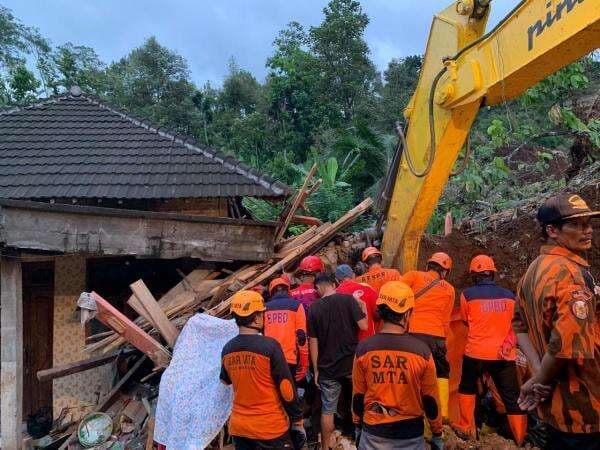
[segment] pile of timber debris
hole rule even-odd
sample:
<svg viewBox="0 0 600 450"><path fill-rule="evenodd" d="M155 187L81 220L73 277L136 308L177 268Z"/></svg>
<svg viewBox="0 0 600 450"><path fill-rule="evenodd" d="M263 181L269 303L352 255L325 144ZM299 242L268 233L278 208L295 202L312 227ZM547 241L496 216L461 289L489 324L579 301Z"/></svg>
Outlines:
<svg viewBox="0 0 600 450"><path fill-rule="evenodd" d="M120 424L129 404L133 400L130 394L123 396L123 388L135 385L151 391L157 386L158 376L170 363L171 351L181 330L189 318L200 311L219 317L227 317L229 309L229 299L236 291L266 284L271 279L293 268L303 257L323 249L339 233L350 225L371 207L372 201L369 197L333 223L321 223L315 218L295 215L299 208L308 211L305 205L306 198L320 186L321 179L310 184L317 169L314 165L302 186L284 208L276 234L273 258L267 262L244 266L232 272L224 268L218 271L194 270L157 301L141 279L130 285L132 294L127 302L140 316L132 321L95 292L82 294L78 302L84 316L88 314L99 320L112 330L90 337L85 352L94 353L95 357L38 373L38 378L48 380L90 369L114 360L128 358L129 368L109 393L93 408L93 412L106 412L113 418L118 434L97 449L138 448L152 449L152 414L138 416L133 426L126 425L124 434ZM72 426L67 432L69 436L60 449L81 449L76 429ZM299 222L309 224L309 228L302 234L284 238L288 225ZM148 413L155 407L156 393L152 396L141 397L135 394ZM92 313L86 313L86 304L94 304Z"/></svg>

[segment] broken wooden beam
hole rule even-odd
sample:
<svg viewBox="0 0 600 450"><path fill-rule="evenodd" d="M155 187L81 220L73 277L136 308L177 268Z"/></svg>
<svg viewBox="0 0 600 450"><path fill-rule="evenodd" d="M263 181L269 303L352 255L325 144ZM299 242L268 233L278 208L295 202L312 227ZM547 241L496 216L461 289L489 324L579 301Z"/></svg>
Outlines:
<svg viewBox="0 0 600 450"><path fill-rule="evenodd" d="M311 168L299 190L297 192L293 199L290 207L285 209L282 218L282 222L277 231L275 238L275 242L278 242L284 235L296 211L303 201L305 194L304 194L308 187L308 184L315 174L317 169L317 164L315 163Z"/></svg>
<svg viewBox="0 0 600 450"><path fill-rule="evenodd" d="M95 292L92 292L91 295L95 302L97 310L96 318L120 335L124 339L140 350L151 359L158 366L167 365L171 357L170 353L158 342L149 335L117 309Z"/></svg>
<svg viewBox="0 0 600 450"><path fill-rule="evenodd" d="M303 224L311 226L319 226L323 224L323 222L319 219L315 217L300 215L294 215L292 218L291 223L299 224Z"/></svg>
<svg viewBox="0 0 600 450"><path fill-rule="evenodd" d="M37 371L37 377L40 382L44 382L81 372L104 365L113 361L118 357L127 357L137 352L137 349L131 349L121 352L114 353L110 355L100 356L73 362L43 370Z"/></svg>
<svg viewBox="0 0 600 450"><path fill-rule="evenodd" d="M170 322L167 316L142 280L138 280L130 286L138 302L132 302L130 298L128 303L132 304L133 303L145 310L147 315L150 319L150 322L153 326L163 337L169 346L173 348L180 331Z"/></svg>

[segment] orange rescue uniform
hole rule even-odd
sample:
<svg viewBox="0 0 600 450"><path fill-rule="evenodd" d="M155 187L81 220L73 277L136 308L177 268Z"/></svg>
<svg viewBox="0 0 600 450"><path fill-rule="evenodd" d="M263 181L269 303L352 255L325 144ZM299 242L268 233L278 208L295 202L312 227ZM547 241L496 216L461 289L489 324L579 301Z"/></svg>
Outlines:
<svg viewBox="0 0 600 450"><path fill-rule="evenodd" d="M410 333L417 333L440 337L445 337L445 330L449 325L455 300L455 291L453 286L445 280L440 280L438 272L432 271L408 271L402 278L405 283L409 285L415 294L415 305L409 325L410 329ZM420 296L418 291L420 291L437 280L439 280L438 284L429 289Z"/></svg>
<svg viewBox="0 0 600 450"><path fill-rule="evenodd" d="M232 411L229 421L229 435L258 440L269 440L276 439L287 433L290 428L290 419L293 424L302 420L302 412L296 394L292 377L280 346L274 339L257 334L252 335L238 335L226 344L222 352L222 366L220 378L224 383L233 385L234 398Z"/></svg>
<svg viewBox="0 0 600 450"><path fill-rule="evenodd" d="M600 352L598 304L594 283L587 261L563 247L546 245L541 248L541 255L532 262L518 286L518 306L513 323L515 333L527 333L541 358L546 352L558 358L568 360L565 366L557 376L550 400L541 404L538 409L541 418L553 428L570 433L600 433Z"/></svg>
<svg viewBox="0 0 600 450"><path fill-rule="evenodd" d="M353 370L353 415L355 423L362 423L363 429L370 434L390 439L409 439L422 436L424 432L424 415L428 419L432 433L437 434L442 432L442 418L440 409L435 367L431 352L427 345L410 335L404 334L379 333L362 341L357 347Z"/></svg>
<svg viewBox="0 0 600 450"><path fill-rule="evenodd" d="M391 281L402 281L402 277L399 271L395 269L382 268L381 265L377 264L371 267L366 273L356 278L355 281L359 283L365 283L372 287L378 294L380 289L385 283Z"/></svg>

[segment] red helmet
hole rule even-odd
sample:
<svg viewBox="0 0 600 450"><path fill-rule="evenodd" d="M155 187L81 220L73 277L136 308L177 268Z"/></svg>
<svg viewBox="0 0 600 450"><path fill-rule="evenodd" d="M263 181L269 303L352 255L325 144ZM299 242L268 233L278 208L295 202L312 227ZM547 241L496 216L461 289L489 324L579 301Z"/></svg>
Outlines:
<svg viewBox="0 0 600 450"><path fill-rule="evenodd" d="M361 261L364 262L371 256L373 255L377 255L381 256L382 254L380 250L375 247L371 246L364 249L361 256Z"/></svg>
<svg viewBox="0 0 600 450"><path fill-rule="evenodd" d="M318 273L324 271L324 265L322 261L319 257L314 255L310 255L302 259L298 269L300 271L312 273Z"/></svg>
<svg viewBox="0 0 600 450"><path fill-rule="evenodd" d="M268 290L270 295L272 292L277 286L281 286L281 285L285 286L289 289L290 288L290 284L288 280L282 277L281 277L273 279L270 283Z"/></svg>
<svg viewBox="0 0 600 450"><path fill-rule="evenodd" d="M482 254L474 257L471 261L469 271L476 273L488 271L497 272L494 261L490 256Z"/></svg>
<svg viewBox="0 0 600 450"><path fill-rule="evenodd" d="M438 253L434 253L429 259L428 262L431 262L436 263L444 269L449 270L452 268L452 261L451 257L447 254L442 252L436 252Z"/></svg>

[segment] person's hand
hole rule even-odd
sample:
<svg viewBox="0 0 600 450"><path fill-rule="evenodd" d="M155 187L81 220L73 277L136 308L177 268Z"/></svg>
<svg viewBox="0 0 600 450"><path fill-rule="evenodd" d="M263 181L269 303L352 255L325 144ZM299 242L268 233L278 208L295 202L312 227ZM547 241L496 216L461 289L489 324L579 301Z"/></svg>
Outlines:
<svg viewBox="0 0 600 450"><path fill-rule="evenodd" d="M303 448L306 442L307 435L303 425L301 422L292 425L291 430L291 434L293 445L295 450L299 450Z"/></svg>
<svg viewBox="0 0 600 450"><path fill-rule="evenodd" d="M444 450L444 443L443 441L442 434L438 434L440 435L433 435L431 439L430 440L430 445L432 450Z"/></svg>
<svg viewBox="0 0 600 450"><path fill-rule="evenodd" d="M521 410L526 411L530 411L536 408L538 403L533 389L535 383L534 378L531 378L521 386L520 393L518 400L518 405Z"/></svg>
<svg viewBox="0 0 600 450"><path fill-rule="evenodd" d="M315 370L314 373L314 381L315 385L319 388L319 374L318 370Z"/></svg>
<svg viewBox="0 0 600 450"><path fill-rule="evenodd" d="M535 383L533 389L534 392L536 396L540 398L540 403L544 402L548 400L552 393L553 387L550 385L544 385L539 383Z"/></svg>

